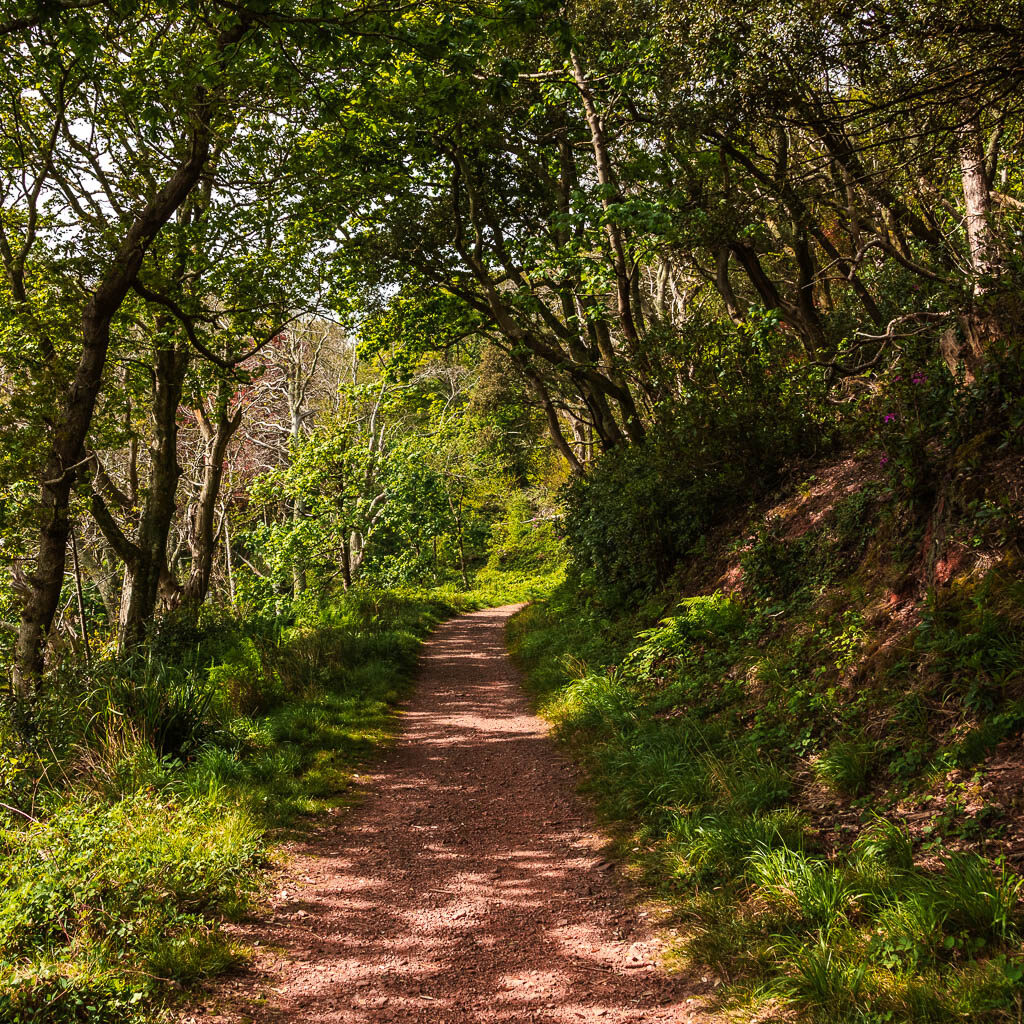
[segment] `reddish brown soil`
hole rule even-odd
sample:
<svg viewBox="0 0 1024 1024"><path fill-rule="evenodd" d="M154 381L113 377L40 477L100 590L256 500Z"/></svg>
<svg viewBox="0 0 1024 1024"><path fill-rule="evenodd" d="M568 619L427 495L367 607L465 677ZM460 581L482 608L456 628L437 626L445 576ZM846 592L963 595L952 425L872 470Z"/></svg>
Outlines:
<svg viewBox="0 0 1024 1024"><path fill-rule="evenodd" d="M702 1019L693 981L655 966L659 945L648 920L601 851L605 841L594 829L588 808L576 795L573 768L553 747L544 724L532 715L504 646L504 624L516 608L508 607L464 615L443 625L426 645L417 693L405 709L403 737L374 776L366 802L296 850L271 920L246 928L241 940L276 950L216 997L219 1007L196 1020L249 1020L265 1024L332 1022L339 1024L478 1024L676 1022ZM251 1001L269 980L266 1004Z"/></svg>

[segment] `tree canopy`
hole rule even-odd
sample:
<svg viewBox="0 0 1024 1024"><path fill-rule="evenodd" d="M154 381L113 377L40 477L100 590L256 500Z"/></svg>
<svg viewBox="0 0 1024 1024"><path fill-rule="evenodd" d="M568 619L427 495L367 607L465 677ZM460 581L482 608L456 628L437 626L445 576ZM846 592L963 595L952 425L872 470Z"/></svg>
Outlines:
<svg viewBox="0 0 1024 1024"><path fill-rule="evenodd" d="M841 431L869 431L881 393L913 373L929 378L939 408L1000 366L1018 331L1020 276L1015 244L1021 230L1022 20L1008 3L622 4L615 1L371 5L271 0L259 3L17 3L0 20L3 208L0 216L3 540L9 575L4 598L16 690L28 698L46 666L46 653L110 627L126 647L141 641L154 618L220 598L270 601L374 574L392 580L469 573L514 493L528 493L542 519L560 480L580 559L631 588L669 572L688 533L640 542L685 508L695 536L736 496L766 485L785 459L825 448ZM904 457L910 474L928 453Z"/></svg>

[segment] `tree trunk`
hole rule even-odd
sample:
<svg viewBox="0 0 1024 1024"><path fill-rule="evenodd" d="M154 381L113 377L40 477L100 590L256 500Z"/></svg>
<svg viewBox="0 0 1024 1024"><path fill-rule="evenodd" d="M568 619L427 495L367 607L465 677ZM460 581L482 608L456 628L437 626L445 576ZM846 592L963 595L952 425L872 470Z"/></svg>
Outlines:
<svg viewBox="0 0 1024 1024"><path fill-rule="evenodd" d="M991 288L992 278L997 277L1001 266L997 242L992 225L992 204L987 175L985 156L982 145L980 124L976 113L969 116L959 135L959 154L962 185L965 202L965 225L975 296L983 296Z"/></svg>
<svg viewBox="0 0 1024 1024"><path fill-rule="evenodd" d="M293 596L297 597L304 593L307 587L307 580L305 567L300 561L295 560L292 566L293 588ZM293 504L292 517L295 524L299 523L305 513L305 505L298 497Z"/></svg>
<svg viewBox="0 0 1024 1024"><path fill-rule="evenodd" d="M577 475L583 475L584 471L582 464L567 441L562 430L557 411L538 375L533 372L524 361L515 360L517 365L532 387L545 414L549 436L555 448L563 457L569 465L572 472Z"/></svg>
<svg viewBox="0 0 1024 1024"><path fill-rule="evenodd" d="M349 582L351 583L357 575L365 556L365 536L361 531L357 530L351 531L349 542L347 547L349 567Z"/></svg>
<svg viewBox="0 0 1024 1024"><path fill-rule="evenodd" d="M177 458L178 425L177 420L189 358L188 347L166 346L156 350L153 403L154 436L151 451L151 469L147 496L137 535L138 557L126 573L126 593L122 603L120 641L122 649L140 642L154 615L162 578L166 572L168 536L176 508L175 499L181 470Z"/></svg>
<svg viewBox="0 0 1024 1024"><path fill-rule="evenodd" d="M115 578L117 567L109 569L103 564L104 555L96 553L83 539L79 544L78 553L80 562L85 574L98 591L106 613L111 622L117 621L119 614L118 596L121 587Z"/></svg>
<svg viewBox="0 0 1024 1024"><path fill-rule="evenodd" d="M350 555L349 540L344 540L342 546L341 566L343 587L346 592L352 587L352 574L350 560Z"/></svg>
<svg viewBox="0 0 1024 1024"><path fill-rule="evenodd" d="M301 366L294 366L294 375L289 382L288 391L289 417L289 435L293 444L300 438L304 419L303 399L305 394L298 386L297 379L301 371ZM297 597L305 591L307 583L305 568L299 561L294 561L292 566L293 586L293 596ZM292 504L292 525L296 528L306 514L306 507L300 496L296 497Z"/></svg>
<svg viewBox="0 0 1024 1024"><path fill-rule="evenodd" d="M727 245L720 245L716 253L716 263L715 286L725 305L728 316L734 324L739 325L745 321L733 288L729 274L729 263L730 251Z"/></svg>
<svg viewBox="0 0 1024 1024"><path fill-rule="evenodd" d="M979 119L977 111L970 111L959 133L959 161L965 205L964 221L972 278L972 306L961 319L963 340L952 330L946 332L941 343L943 355L953 374L962 372L968 382L973 379L990 346L1006 333L996 305L997 280L1002 269L1001 255L992 222L993 209Z"/></svg>
<svg viewBox="0 0 1024 1024"><path fill-rule="evenodd" d="M225 506L223 513L224 539L225 549L225 563L228 586L229 600L233 607L235 601L235 594L229 521L227 507Z"/></svg>
<svg viewBox="0 0 1024 1024"><path fill-rule="evenodd" d="M40 483L40 527L36 565L22 612L14 656L13 685L20 700L28 697L45 666L45 641L54 620L64 579L69 531L68 507L103 376L110 340L110 325L139 272L145 254L153 239L191 192L201 176L210 148L210 111L205 104L191 142L190 155L133 222L85 306L81 322L82 349L72 383L56 417Z"/></svg>
<svg viewBox="0 0 1024 1024"><path fill-rule="evenodd" d="M78 548L73 525L70 530L70 535L76 591L76 596L80 635L87 665L91 664L91 654L85 613L81 571L78 554Z"/></svg>
<svg viewBox="0 0 1024 1024"><path fill-rule="evenodd" d="M217 417L215 427L201 408L196 410L196 415L207 446L200 492L194 510L191 541L192 563L190 574L184 586L182 600L196 610L202 604L208 593L215 550L215 516L228 444L241 423L242 411L241 406L229 415L230 385L223 383L220 388L217 405Z"/></svg>
<svg viewBox="0 0 1024 1024"><path fill-rule="evenodd" d="M585 77L577 55L574 49L571 55L574 80L582 101L585 115L590 132L598 181L602 189L601 200L606 222L605 228L611 250L616 280L616 292L617 308L621 329L630 351L635 357L639 357L639 338L634 313L630 283L630 268L622 231L610 215L612 206L621 199L612 169L603 124L588 82Z"/></svg>
<svg viewBox="0 0 1024 1024"><path fill-rule="evenodd" d="M460 571L464 587L469 591L470 583L468 575L464 541L464 532L462 527L461 520L456 523Z"/></svg>

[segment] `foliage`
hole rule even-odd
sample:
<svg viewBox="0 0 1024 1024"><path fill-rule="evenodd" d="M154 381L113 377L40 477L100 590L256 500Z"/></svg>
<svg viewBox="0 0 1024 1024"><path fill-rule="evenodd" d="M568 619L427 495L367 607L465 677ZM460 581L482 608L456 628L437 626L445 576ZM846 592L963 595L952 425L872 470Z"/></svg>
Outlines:
<svg viewBox="0 0 1024 1024"><path fill-rule="evenodd" d="M565 493L565 535L576 574L590 576L617 600L631 600L664 584L678 563L699 544L708 532L737 508L770 491L788 464L828 446L830 416L821 403L821 377L805 367L792 365L774 319L761 313L723 343L724 353L695 344L681 356L694 362L686 399L662 406L659 420L642 443L604 455L589 474L571 482Z"/></svg>
<svg viewBox="0 0 1024 1024"><path fill-rule="evenodd" d="M807 1020L999 1020L1015 1010L1024 936L1023 879L991 852L990 813L976 829L944 773L952 769L980 772L995 743L1020 729L1015 685L1023 669L1017 635L1016 575L996 568L980 581L931 592L925 616L906 636L899 657L877 663L877 622L860 611L870 603L872 548L887 532L886 520L864 514L879 497L869 486L859 499L840 502L818 528L789 539L776 525L738 555L745 571L743 592L690 597L652 628L648 625L666 591L625 613L615 600L565 586L511 622L510 640L544 713L588 769L588 786L619 835L621 849L671 904L682 935L676 957L726 976L721 1002L761 1014L782 1003ZM909 831L901 821L906 806L927 806L938 785L947 810L928 828ZM943 729L920 715L925 691L941 701Z"/></svg>
<svg viewBox="0 0 1024 1024"><path fill-rule="evenodd" d="M0 738L8 896L0 909L0 1017L123 1020L160 1002L154 976L187 980L227 966L239 955L211 922L247 896L272 829L335 798L353 763L387 737L388 707L411 670L418 637L447 608L556 596L520 617L516 641L562 735L585 756L608 814L633 822L650 867L698 922L689 952L763 986L768 998L826 1020L997 1019L1021 981L1019 884L981 842L1000 826L972 776L1023 725L1020 485L1024 406L1022 324L1021 11L998 0L837 5L746 0L719 6L662 0L348 5L332 0L14 3L0 15L0 562L0 664L13 669ZM760 514L810 463L841 452L863 477L802 517ZM900 809L943 790L928 837L899 830ZM880 811L855 840L808 815L824 803L837 816Z"/></svg>
<svg viewBox="0 0 1024 1024"><path fill-rule="evenodd" d="M186 984L229 968L245 956L218 926L223 917L243 912L259 890L271 841L308 815L347 801L351 774L392 735L392 706L409 682L422 635L454 606L426 594L362 591L300 615L290 625L219 617L199 629L183 621L178 637L166 628L148 657L104 662L68 675L41 715L32 747L5 746L2 832L3 878L0 884L0 1016L11 1021L129 1021L146 1015L167 1001L167 982Z"/></svg>

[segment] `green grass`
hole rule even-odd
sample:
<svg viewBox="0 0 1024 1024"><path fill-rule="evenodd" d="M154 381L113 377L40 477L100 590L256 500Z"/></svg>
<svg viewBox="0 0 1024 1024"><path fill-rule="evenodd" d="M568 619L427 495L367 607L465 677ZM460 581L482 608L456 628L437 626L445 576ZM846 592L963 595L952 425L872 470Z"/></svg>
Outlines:
<svg viewBox="0 0 1024 1024"><path fill-rule="evenodd" d="M863 738L846 741L837 741L826 749L812 764L812 769L817 777L840 794L853 797L862 796L867 790L872 775L880 760L880 752L877 744Z"/></svg>
<svg viewBox="0 0 1024 1024"><path fill-rule="evenodd" d="M184 623L157 635L145 658L68 668L50 682L49 698L39 710L34 742L26 746L9 733L0 745L0 799L15 810L0 811L0 1020L21 1024L132 1022L152 1018L180 986L222 972L246 957L220 930L217 922L246 911L258 897L274 843L314 815L353 800L352 776L391 739L396 724L392 705L407 691L421 640L437 621L455 612L457 597L417 593L354 591L329 607L309 610L289 624L214 618L198 630Z"/></svg>
<svg viewBox="0 0 1024 1024"><path fill-rule="evenodd" d="M666 619L656 600L628 615L609 612L588 592L566 586L511 621L509 638L541 711L587 770L587 784L641 877L673 907L683 936L672 957L727 978L717 998L741 1018L822 1022L998 1022L1021 1020L1024 971L1024 885L953 812L937 824L929 839L910 835L894 811L897 802L934 792L949 768L975 764L995 743L1021 728L1014 680L1020 680L1024 653L1001 641L988 647L963 633L1016 637L1021 629L1016 584L999 575L960 595L947 592L890 659L860 677L876 645L867 618L857 610L856 579L809 600L794 571L785 601L765 583L766 597L750 596L745 603L719 595L688 599ZM821 799L846 810L847 832L835 830ZM984 735L971 759L964 736ZM773 538L773 567L786 557ZM941 732L929 709L942 707Z"/></svg>

